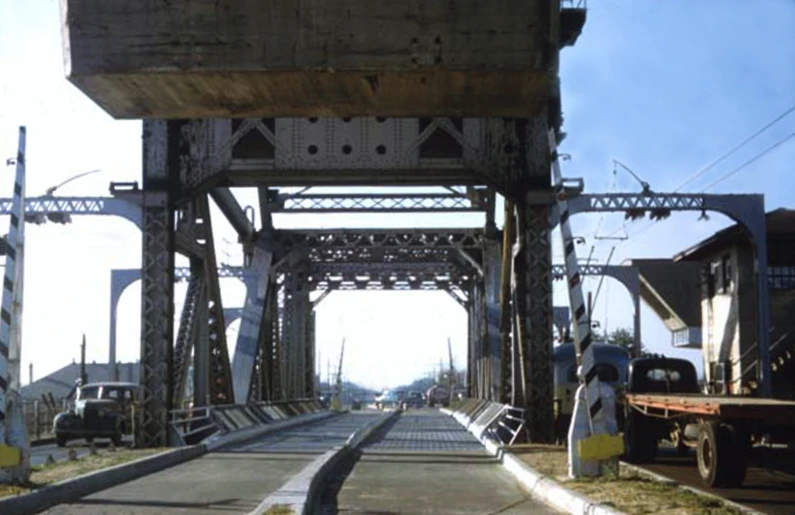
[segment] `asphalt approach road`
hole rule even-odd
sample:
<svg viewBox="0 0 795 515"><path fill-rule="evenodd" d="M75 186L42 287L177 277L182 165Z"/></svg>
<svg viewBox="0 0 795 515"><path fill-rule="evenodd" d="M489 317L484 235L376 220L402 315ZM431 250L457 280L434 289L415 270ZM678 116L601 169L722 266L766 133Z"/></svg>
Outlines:
<svg viewBox="0 0 795 515"><path fill-rule="evenodd" d="M737 489L719 488L707 488L702 482L697 469L695 450L690 450L687 456L677 456L673 449L660 449L654 464L642 466L646 469L683 483L771 515L795 515L795 453L782 448L773 449L758 447L752 453L746 478L743 487Z"/></svg>
<svg viewBox="0 0 795 515"><path fill-rule="evenodd" d="M48 456L52 456L55 462L68 460L70 450L74 450L78 458L89 454L90 450L90 444L83 439L69 441L66 447L59 447L55 444L50 444L31 447L31 466L38 466L46 464ZM97 449L101 449L109 447L110 443L110 438L94 438L94 444ZM131 437L125 437L123 445L128 446L132 445L132 441Z"/></svg>

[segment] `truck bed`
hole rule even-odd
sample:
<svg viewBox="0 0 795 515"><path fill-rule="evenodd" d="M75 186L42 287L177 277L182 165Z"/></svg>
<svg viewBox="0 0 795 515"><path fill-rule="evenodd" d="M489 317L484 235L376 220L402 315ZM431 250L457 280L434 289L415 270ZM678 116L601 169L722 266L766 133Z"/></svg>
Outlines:
<svg viewBox="0 0 795 515"><path fill-rule="evenodd" d="M782 425L795 426L795 401L749 397L715 396L700 394L658 394L654 393L634 394L628 393L623 396L625 402L635 407L650 409L655 412L662 411L664 416L675 416L683 414L701 415L726 419L763 420L772 425Z"/></svg>

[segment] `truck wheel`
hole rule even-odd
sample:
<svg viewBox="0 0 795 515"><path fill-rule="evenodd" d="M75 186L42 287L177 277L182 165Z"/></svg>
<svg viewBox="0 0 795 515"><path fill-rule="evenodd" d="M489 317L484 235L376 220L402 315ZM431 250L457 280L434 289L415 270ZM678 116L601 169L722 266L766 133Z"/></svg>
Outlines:
<svg viewBox="0 0 795 515"><path fill-rule="evenodd" d="M633 463L646 463L654 461L658 447L658 441L653 426L653 422L640 413L632 412L626 418L624 435L625 443L625 457L628 462Z"/></svg>
<svg viewBox="0 0 795 515"><path fill-rule="evenodd" d="M89 437L85 437L85 441L90 444L91 443L93 442L94 438L93 436L87 436Z"/></svg>
<svg viewBox="0 0 795 515"><path fill-rule="evenodd" d="M111 440L114 446L118 447L122 446L122 436L121 432L116 432L111 438Z"/></svg>
<svg viewBox="0 0 795 515"><path fill-rule="evenodd" d="M63 433L57 433L56 436L56 443L58 447L65 447L67 444L68 439L68 435Z"/></svg>
<svg viewBox="0 0 795 515"><path fill-rule="evenodd" d="M708 487L740 487L744 481L747 465L748 440L741 428L715 422L710 422L702 424L699 434L697 454L698 471L703 481Z"/></svg>

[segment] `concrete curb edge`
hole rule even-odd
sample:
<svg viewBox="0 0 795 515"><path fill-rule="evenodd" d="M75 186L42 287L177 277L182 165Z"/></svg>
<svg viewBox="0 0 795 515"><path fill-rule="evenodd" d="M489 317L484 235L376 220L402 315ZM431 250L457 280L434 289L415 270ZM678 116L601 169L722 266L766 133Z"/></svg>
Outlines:
<svg viewBox="0 0 795 515"><path fill-rule="evenodd" d="M293 513L305 515L312 513L312 507L316 504L320 487L326 476L338 463L352 452L371 435L389 421L400 413L396 410L388 415L379 418L354 432L343 445L337 446L321 455L290 479L276 491L267 496L260 503L249 515L263 515L276 506L289 506Z"/></svg>
<svg viewBox="0 0 795 515"><path fill-rule="evenodd" d="M511 474L536 497L548 505L573 515L628 515L623 512L592 500L580 494L567 489L559 483L537 471L510 453L505 453L503 447L487 437L476 434L472 429L471 424L466 424L450 410L442 410L442 412L451 416L475 436L484 446L489 454L498 458L503 467Z"/></svg>
<svg viewBox="0 0 795 515"><path fill-rule="evenodd" d="M172 450L85 474L77 477L50 484L31 492L22 495L0 499L0 511L5 515L19 515L39 512L59 504L71 502L93 493L193 459L207 452L202 444Z"/></svg>
<svg viewBox="0 0 795 515"><path fill-rule="evenodd" d="M39 512L59 504L72 502L91 494L188 461L224 446L243 442L271 432L290 428L337 415L331 412L322 412L305 415L300 415L290 419L227 434L211 442L170 450L140 459L87 473L83 475L50 484L25 494L0 498L0 512L4 515L20 515Z"/></svg>

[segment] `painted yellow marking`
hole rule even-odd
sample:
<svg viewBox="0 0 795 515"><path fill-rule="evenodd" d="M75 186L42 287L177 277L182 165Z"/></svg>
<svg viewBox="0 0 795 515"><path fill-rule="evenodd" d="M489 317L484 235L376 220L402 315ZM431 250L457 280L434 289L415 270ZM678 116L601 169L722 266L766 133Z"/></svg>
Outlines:
<svg viewBox="0 0 795 515"><path fill-rule="evenodd" d="M613 436L602 434L597 434L579 441L578 448L581 459L585 461L594 461L605 460L623 454L624 450L624 443L622 434Z"/></svg>
<svg viewBox="0 0 795 515"><path fill-rule="evenodd" d="M0 445L0 466L5 468L10 467L14 467L19 465L21 460L21 453L19 448L4 445Z"/></svg>

